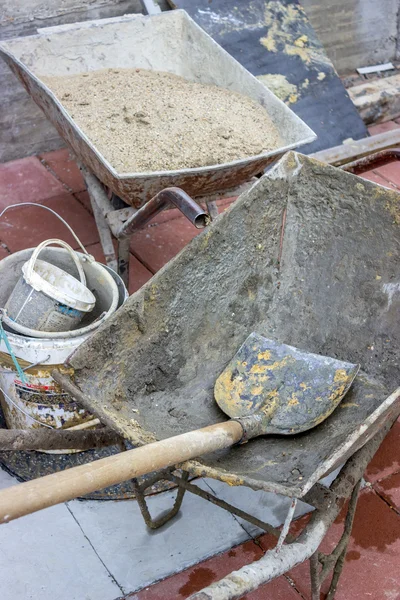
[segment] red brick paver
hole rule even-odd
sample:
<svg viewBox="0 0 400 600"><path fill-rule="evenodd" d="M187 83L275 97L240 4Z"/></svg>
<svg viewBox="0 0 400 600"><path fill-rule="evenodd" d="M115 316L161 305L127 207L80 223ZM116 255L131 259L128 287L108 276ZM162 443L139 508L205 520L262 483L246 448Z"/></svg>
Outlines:
<svg viewBox="0 0 400 600"><path fill-rule="evenodd" d="M382 479L389 477L395 473L400 472L400 422L398 419L386 437L367 469L365 477L369 482L374 483Z"/></svg>
<svg viewBox="0 0 400 600"><path fill-rule="evenodd" d="M379 493L381 497L387 501L390 506L400 514L400 472L398 472L382 480L375 484L374 489Z"/></svg>
<svg viewBox="0 0 400 600"><path fill-rule="evenodd" d="M335 600L400 600L400 572L398 567L400 552L400 517L372 490L364 489L361 493L357 508L349 549L341 578L340 578ZM290 575L294 581L297 588L306 600L310 600L310 588L309 565L308 560L291 571ZM322 545L322 551L327 552L332 550L340 537L343 529L343 513L331 528ZM326 594L330 580L323 585L322 591Z"/></svg>
<svg viewBox="0 0 400 600"><path fill-rule="evenodd" d="M63 148L55 151L42 154L40 158L42 162L66 188L69 191L74 193L84 191L86 188L82 175L76 163L67 148Z"/></svg>
<svg viewBox="0 0 400 600"><path fill-rule="evenodd" d="M373 170L365 172L360 176L363 178L383 186L389 189L393 189L398 190L398 187L393 183L384 178L383 176L378 173L378 170Z"/></svg>
<svg viewBox="0 0 400 600"><path fill-rule="evenodd" d="M0 209L12 204L24 202L41 202L46 199L59 195L65 191L63 186L41 163L37 157L30 157L18 160L0 164Z"/></svg>
<svg viewBox="0 0 400 600"><path fill-rule="evenodd" d="M51 238L61 238L76 249L78 245L64 224L49 212L39 207L28 206L26 207L17 207L6 212L0 220L0 240L6 243L11 252L15 252L25 248L34 247L44 240ZM96 243L99 239L94 219L88 214L86 210L73 195L65 192L49 199L41 199L37 202L50 208L60 215L73 229L84 245Z"/></svg>
<svg viewBox="0 0 400 600"><path fill-rule="evenodd" d="M388 122L381 123L368 127L368 130L371 135L374 135L386 132L392 130L400 128L400 124L394 121L386 121Z"/></svg>
<svg viewBox="0 0 400 600"><path fill-rule="evenodd" d="M161 582L139 592L128 596L125 600L183 600L211 583L220 579L230 573L262 557L264 553L256 543L249 541L226 552L203 562ZM243 600L301 600L301 597L284 577L281 577L261 587L257 590L243 597Z"/></svg>

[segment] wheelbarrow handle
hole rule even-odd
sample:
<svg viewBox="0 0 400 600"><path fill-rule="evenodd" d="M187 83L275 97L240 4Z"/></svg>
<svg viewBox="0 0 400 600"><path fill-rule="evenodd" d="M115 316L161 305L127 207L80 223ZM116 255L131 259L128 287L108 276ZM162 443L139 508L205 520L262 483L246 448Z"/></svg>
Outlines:
<svg viewBox="0 0 400 600"><path fill-rule="evenodd" d="M172 466L217 450L229 447L240 441L243 434L242 426L237 421L227 421L152 443L83 465L62 471L4 489L0 493L0 523L6 523L12 520L37 511L134 478Z"/></svg>

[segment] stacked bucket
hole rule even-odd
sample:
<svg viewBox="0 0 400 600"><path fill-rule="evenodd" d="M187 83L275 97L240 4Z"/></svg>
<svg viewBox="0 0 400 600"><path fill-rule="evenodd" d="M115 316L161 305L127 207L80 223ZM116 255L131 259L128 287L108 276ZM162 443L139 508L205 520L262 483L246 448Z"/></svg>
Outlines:
<svg viewBox="0 0 400 600"><path fill-rule="evenodd" d="M98 421L84 409L80 408L52 379L51 372L55 368L68 372L63 365L69 355L123 304L128 294L120 277L110 268L97 262L87 252L71 230L83 251L77 253L65 241L54 239L43 241L37 248L24 250L13 254L0 261L0 276L2 283L0 290L1 321L0 328L0 399L7 427L11 429L51 428L78 429L98 426ZM76 452L69 450L52 452Z"/></svg>

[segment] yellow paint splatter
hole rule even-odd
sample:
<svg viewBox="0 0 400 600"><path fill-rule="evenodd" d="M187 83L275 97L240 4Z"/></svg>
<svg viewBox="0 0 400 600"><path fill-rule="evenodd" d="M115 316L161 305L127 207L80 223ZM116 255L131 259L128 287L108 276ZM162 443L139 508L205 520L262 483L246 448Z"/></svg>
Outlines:
<svg viewBox="0 0 400 600"><path fill-rule="evenodd" d="M272 32L270 32L267 37L261 37L260 42L268 51L272 52L276 52L276 43L272 36Z"/></svg>
<svg viewBox="0 0 400 600"><path fill-rule="evenodd" d="M297 90L296 85L290 83L284 75L280 74L266 74L257 76L260 81L281 100L286 101L292 94L296 94Z"/></svg>
<svg viewBox="0 0 400 600"><path fill-rule="evenodd" d="M267 350L266 351L258 353L258 359L261 360L269 360L271 357L271 352Z"/></svg>
<svg viewBox="0 0 400 600"><path fill-rule="evenodd" d="M335 373L334 380L335 383L340 382L347 382L347 373L345 369L337 369Z"/></svg>
<svg viewBox="0 0 400 600"><path fill-rule="evenodd" d="M295 103L298 99L298 94L291 94L288 99L288 103L291 104Z"/></svg>
<svg viewBox="0 0 400 600"><path fill-rule="evenodd" d="M267 366L267 365L256 364L251 368L250 373L257 374L261 374L265 373Z"/></svg>
<svg viewBox="0 0 400 600"><path fill-rule="evenodd" d="M300 404L300 403L295 393L292 393L292 395L289 401L288 402L288 406L296 406Z"/></svg>
<svg viewBox="0 0 400 600"><path fill-rule="evenodd" d="M321 81L326 77L326 74L324 72L320 71L317 76L317 78L320 82Z"/></svg>
<svg viewBox="0 0 400 600"><path fill-rule="evenodd" d="M308 41L308 37L305 35L303 35L301 36L295 40L294 44L299 47L302 48L304 48Z"/></svg>
<svg viewBox="0 0 400 600"><path fill-rule="evenodd" d="M289 356L285 356L282 360L276 361L273 363L264 365L258 364L255 365L251 368L250 373L259 373L263 374L267 371L275 370L283 367L287 364L289 360L295 360Z"/></svg>
<svg viewBox="0 0 400 600"><path fill-rule="evenodd" d="M308 78L306 78L302 84L301 87L304 89L308 88L309 84L310 83Z"/></svg>
<svg viewBox="0 0 400 600"><path fill-rule="evenodd" d="M263 386L259 385L258 386L254 386L250 389L250 393L254 396L256 396L260 395L263 391Z"/></svg>
<svg viewBox="0 0 400 600"><path fill-rule="evenodd" d="M308 48L301 48L290 44L286 44L284 48L285 53L290 56L297 56L306 64L312 63L311 62L311 57L310 52Z"/></svg>

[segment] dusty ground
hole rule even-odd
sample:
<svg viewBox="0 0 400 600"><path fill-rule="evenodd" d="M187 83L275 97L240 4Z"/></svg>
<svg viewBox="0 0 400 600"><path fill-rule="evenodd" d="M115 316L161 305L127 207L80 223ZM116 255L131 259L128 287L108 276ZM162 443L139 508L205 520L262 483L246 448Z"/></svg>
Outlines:
<svg viewBox="0 0 400 600"><path fill-rule="evenodd" d="M223 163L273 150L282 144L278 132L265 109L247 97L216 86L190 82L173 74L141 69L106 69L77 75L56 77L42 77L43 81L53 90L74 119L108 161L120 172L140 172L189 168Z"/></svg>

